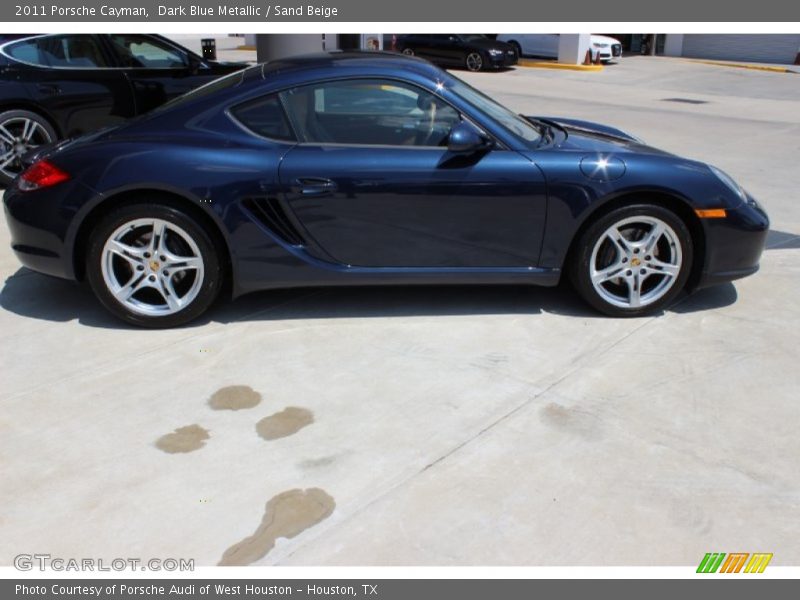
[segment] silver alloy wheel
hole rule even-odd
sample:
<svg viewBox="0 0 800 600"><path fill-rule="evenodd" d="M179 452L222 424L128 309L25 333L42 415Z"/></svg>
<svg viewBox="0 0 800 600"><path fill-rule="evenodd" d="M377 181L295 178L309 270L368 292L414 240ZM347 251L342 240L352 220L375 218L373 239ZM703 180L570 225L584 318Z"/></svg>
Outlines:
<svg viewBox="0 0 800 600"><path fill-rule="evenodd" d="M173 223L161 219L139 218L128 222L117 228L105 242L102 252L101 265L103 280L111 294L127 309L138 314L151 317L172 315L189 305L199 294L204 278L204 263L198 246L186 231Z"/></svg>
<svg viewBox="0 0 800 600"><path fill-rule="evenodd" d="M11 117L0 124L0 172L12 179L22 171L22 157L33 148L49 143L53 141L49 132L37 121L24 117Z"/></svg>
<svg viewBox="0 0 800 600"><path fill-rule="evenodd" d="M413 56L414 54L414 50L410 48L405 48L404 50L403 48L402 54L409 56Z"/></svg>
<svg viewBox="0 0 800 600"><path fill-rule="evenodd" d="M476 52L472 52L466 56L466 64L467 68L471 71L480 71L483 65L483 60L480 54Z"/></svg>
<svg viewBox="0 0 800 600"><path fill-rule="evenodd" d="M666 223L660 219L648 216L636 216L620 220L607 229L598 239L592 251L589 265L591 282L595 290L603 300L617 307L634 309L646 306L660 300L673 286L682 268L682 248L676 232Z"/></svg>

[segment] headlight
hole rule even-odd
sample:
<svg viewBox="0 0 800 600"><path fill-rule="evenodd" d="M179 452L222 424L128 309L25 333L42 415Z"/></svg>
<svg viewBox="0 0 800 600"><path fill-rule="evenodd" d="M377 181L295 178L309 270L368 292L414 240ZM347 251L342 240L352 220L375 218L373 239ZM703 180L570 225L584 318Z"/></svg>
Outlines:
<svg viewBox="0 0 800 600"><path fill-rule="evenodd" d="M743 201L747 201L747 194L741 186L735 182L735 180L723 171L711 165L708 165L711 171L730 189Z"/></svg>
<svg viewBox="0 0 800 600"><path fill-rule="evenodd" d="M503 55L505 53L501 50L497 49L489 49L488 52L490 55L495 56Z"/></svg>

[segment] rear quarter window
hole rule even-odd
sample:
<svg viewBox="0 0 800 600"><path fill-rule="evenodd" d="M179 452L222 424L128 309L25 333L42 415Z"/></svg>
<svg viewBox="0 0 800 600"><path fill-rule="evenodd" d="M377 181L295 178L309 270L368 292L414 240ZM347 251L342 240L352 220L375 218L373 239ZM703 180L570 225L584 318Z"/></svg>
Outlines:
<svg viewBox="0 0 800 600"><path fill-rule="evenodd" d="M17 60L32 64L42 64L37 45L35 41L25 41L7 45L4 49L6 54Z"/></svg>
<svg viewBox="0 0 800 600"><path fill-rule="evenodd" d="M294 141L295 137L292 131L280 101L276 94L262 98L255 99L233 107L230 111L231 115L242 125L247 129L260 136L281 141Z"/></svg>

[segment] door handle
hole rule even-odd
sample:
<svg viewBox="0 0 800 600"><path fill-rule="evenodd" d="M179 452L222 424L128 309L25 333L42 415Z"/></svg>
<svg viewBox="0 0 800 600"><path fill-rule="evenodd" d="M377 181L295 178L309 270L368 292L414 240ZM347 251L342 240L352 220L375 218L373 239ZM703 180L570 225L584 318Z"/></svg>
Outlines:
<svg viewBox="0 0 800 600"><path fill-rule="evenodd" d="M38 87L39 92L51 95L55 95L61 93L61 89L59 85L55 84L40 84L36 87Z"/></svg>
<svg viewBox="0 0 800 600"><path fill-rule="evenodd" d="M313 177L304 177L296 179L297 185L293 187L293 191L304 196L314 196L323 195L335 192L339 188L332 179Z"/></svg>

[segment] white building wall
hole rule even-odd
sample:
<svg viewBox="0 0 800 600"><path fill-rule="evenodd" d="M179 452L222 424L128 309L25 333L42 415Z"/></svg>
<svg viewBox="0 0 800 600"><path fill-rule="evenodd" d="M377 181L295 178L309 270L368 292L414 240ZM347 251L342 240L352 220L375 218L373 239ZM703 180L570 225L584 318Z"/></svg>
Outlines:
<svg viewBox="0 0 800 600"><path fill-rule="evenodd" d="M792 64L800 51L800 33L796 34L684 34L682 42L682 56L695 58L788 64ZM671 36L667 36L668 43Z"/></svg>
<svg viewBox="0 0 800 600"><path fill-rule="evenodd" d="M562 34L559 36L558 53L558 62L568 64L581 64L584 60L587 52L591 46L590 34Z"/></svg>
<svg viewBox="0 0 800 600"><path fill-rule="evenodd" d="M682 56L683 50L683 46L684 34L666 34L666 37L664 47L664 55L669 56L675 56L677 57Z"/></svg>

